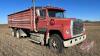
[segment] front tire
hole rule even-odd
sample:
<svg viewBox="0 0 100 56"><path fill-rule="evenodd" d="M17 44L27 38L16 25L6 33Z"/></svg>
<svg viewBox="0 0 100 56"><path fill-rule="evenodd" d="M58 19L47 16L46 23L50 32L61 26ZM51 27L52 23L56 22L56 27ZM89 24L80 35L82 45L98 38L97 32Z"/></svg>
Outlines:
<svg viewBox="0 0 100 56"><path fill-rule="evenodd" d="M49 46L51 50L52 51L58 53L62 53L64 47L63 46L63 42L61 38L58 34L55 34L51 35L51 36L49 40Z"/></svg>

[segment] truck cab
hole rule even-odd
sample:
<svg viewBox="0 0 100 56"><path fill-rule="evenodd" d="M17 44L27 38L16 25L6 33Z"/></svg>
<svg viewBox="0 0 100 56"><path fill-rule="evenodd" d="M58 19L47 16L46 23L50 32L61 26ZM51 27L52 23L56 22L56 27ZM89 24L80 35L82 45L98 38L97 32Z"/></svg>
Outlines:
<svg viewBox="0 0 100 56"><path fill-rule="evenodd" d="M55 7L44 7L43 9L39 9L36 11L38 16L38 22L36 23L37 25L37 32L39 30L40 31L44 30L42 31L49 33L49 37L46 37L46 39L50 39L46 42L49 43L50 47L56 47L56 45L67 47L73 46L80 43L86 39L85 29L83 24L82 20L74 18L67 18L63 17L66 15L64 15L65 11L64 9ZM61 47L57 47L60 49L60 48L63 49ZM53 43L50 43L51 42Z"/></svg>

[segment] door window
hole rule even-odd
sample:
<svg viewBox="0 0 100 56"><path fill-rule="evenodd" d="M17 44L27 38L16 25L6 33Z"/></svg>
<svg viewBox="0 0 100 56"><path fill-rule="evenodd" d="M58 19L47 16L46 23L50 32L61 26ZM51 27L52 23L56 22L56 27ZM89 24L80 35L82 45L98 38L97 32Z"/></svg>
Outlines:
<svg viewBox="0 0 100 56"><path fill-rule="evenodd" d="M45 16L46 18L46 11L44 10L40 10L40 16L44 18Z"/></svg>

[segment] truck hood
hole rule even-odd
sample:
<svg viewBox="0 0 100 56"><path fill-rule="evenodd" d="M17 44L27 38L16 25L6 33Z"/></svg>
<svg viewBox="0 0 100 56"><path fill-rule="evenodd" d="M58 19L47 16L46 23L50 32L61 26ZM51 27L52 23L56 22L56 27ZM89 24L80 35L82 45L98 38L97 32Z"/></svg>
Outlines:
<svg viewBox="0 0 100 56"><path fill-rule="evenodd" d="M70 25L71 20L77 20L74 18L58 18L60 19L56 18L52 18L53 21L54 19L55 25Z"/></svg>

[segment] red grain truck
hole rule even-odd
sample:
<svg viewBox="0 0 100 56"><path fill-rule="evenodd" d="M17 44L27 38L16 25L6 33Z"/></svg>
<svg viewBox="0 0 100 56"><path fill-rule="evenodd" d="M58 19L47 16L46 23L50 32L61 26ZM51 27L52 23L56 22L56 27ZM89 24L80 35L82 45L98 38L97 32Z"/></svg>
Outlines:
<svg viewBox="0 0 100 56"><path fill-rule="evenodd" d="M49 6L45 7L35 7L35 8L34 10L32 6L31 8L18 12L8 15L8 22L9 26L11 29L12 36L19 38L23 36L23 37L28 36L29 36L30 40L36 42L36 43L40 43L42 45L48 44L51 50L59 52L62 52L64 47L70 47L78 44L82 42L86 39L85 29L82 21L78 19L74 18L65 18L64 15L65 10L61 8L56 7L52 7Z"/></svg>

